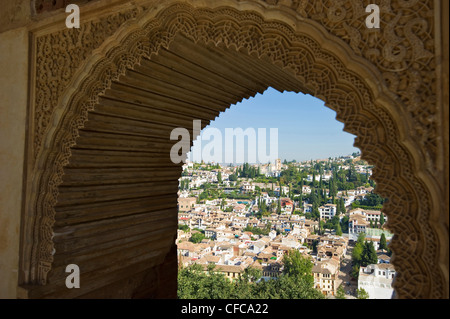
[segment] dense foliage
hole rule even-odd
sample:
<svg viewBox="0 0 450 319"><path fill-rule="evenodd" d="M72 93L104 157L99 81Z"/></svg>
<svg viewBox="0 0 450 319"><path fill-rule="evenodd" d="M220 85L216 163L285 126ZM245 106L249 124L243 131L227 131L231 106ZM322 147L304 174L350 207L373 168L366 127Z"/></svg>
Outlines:
<svg viewBox="0 0 450 319"><path fill-rule="evenodd" d="M357 208L373 210L381 210L385 201L382 197L375 193L370 193L366 195L364 199L360 201L356 201L352 203L352 207L353 209Z"/></svg>
<svg viewBox="0 0 450 319"><path fill-rule="evenodd" d="M325 297L317 290L313 286L313 279L311 271L312 267L312 262L304 257L297 251L293 251L285 256L283 261L285 266L283 272L278 279L264 280L260 280L262 275L260 270L250 267L246 268L241 276L237 279L233 281L226 278L224 274L214 270L214 265L209 265L206 272L202 271L202 266L195 264L189 267L181 269L178 273L178 298L181 299L321 299Z"/></svg>
<svg viewBox="0 0 450 319"><path fill-rule="evenodd" d="M263 229L256 227L247 226L243 231L248 232L246 231L251 232L256 235L262 235L267 236L270 232L272 227L270 223L268 223Z"/></svg>
<svg viewBox="0 0 450 319"><path fill-rule="evenodd" d="M361 266L365 267L370 264L378 264L378 259L373 243L370 241L365 241L365 233L360 233L352 253L352 270L351 274L353 278L358 278L359 272Z"/></svg>
<svg viewBox="0 0 450 319"><path fill-rule="evenodd" d="M205 235L202 233L198 232L193 234L192 235L189 240L190 242L195 243L200 243L204 238L205 240Z"/></svg>

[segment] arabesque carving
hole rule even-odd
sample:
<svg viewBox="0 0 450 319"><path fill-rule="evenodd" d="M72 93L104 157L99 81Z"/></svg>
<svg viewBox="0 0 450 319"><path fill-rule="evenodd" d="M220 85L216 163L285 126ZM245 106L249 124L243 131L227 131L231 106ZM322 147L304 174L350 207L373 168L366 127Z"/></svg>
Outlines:
<svg viewBox="0 0 450 319"><path fill-rule="evenodd" d="M430 166L436 165L437 157L442 156L438 140L438 118L436 118L436 92L432 89L436 81L435 67L434 16L434 2L429 0L424 1L414 0L409 1L381 0L376 1L342 0L335 1L331 0L308 1L304 0L292 0L288 1L265 1L271 4L285 5L295 10L303 17L317 22L324 27L332 34L347 42L356 54L366 59L375 65L382 73L387 85L395 97L399 98L406 109L413 128L411 133L420 143L423 148L427 152L426 157ZM379 5L381 16L381 29L370 29L365 26L366 13L365 8L369 3Z"/></svg>
<svg viewBox="0 0 450 319"><path fill-rule="evenodd" d="M35 88L36 92L35 107L35 134L33 135L34 141L34 157L36 158L41 148L43 134L48 126L50 119L62 93L67 88L74 73L83 61L87 59L95 48L97 48L125 22L136 17L141 11L137 8L111 15L99 21L92 21L82 24L80 29L66 29L60 32L36 37L36 81Z"/></svg>
<svg viewBox="0 0 450 319"><path fill-rule="evenodd" d="M409 142L416 143L430 161L427 165L433 167L438 156L437 135L433 63L434 57L432 1L380 1L384 24L381 30L369 30L364 28L365 12L361 1L353 0L329 1L268 1L255 1L255 11L239 10L230 6L215 8L197 8L185 3L176 3L162 10L153 18L146 18L147 12L136 9L112 15L97 22L86 22L78 32L59 31L36 38L36 81L34 157L41 173L36 180L37 198L32 206L34 235L29 282L44 285L53 260L52 230L55 213L54 209L65 166L68 162L78 134L98 100L114 80L139 63L143 57L150 59L162 48L167 48L176 35L180 33L196 42L225 46L258 57L267 57L276 65L292 71L298 79L304 82L306 92L325 100L328 106L336 110L339 120L345 123L345 130L357 136L356 143L366 160L375 165L374 178L378 184L377 193L390 199L383 210L389 217L389 227L395 234L391 247L394 252L394 263L398 271L395 286L397 295L402 298L441 297L445 295L444 281L437 257L439 248L436 230L430 223L433 205L429 189L417 176L411 150L405 146L399 132L399 120L385 105L375 102L382 91L409 123L404 128L411 127ZM335 53L323 48L317 37L295 30L287 23L266 18L259 12L271 12L285 6L293 10L308 21L316 22L329 33L320 40L334 41L337 48L344 39L360 62L379 71L371 82L385 80L375 91L361 75L348 69L348 63ZM61 107L61 101L76 72L93 51L106 40L129 26L131 30L100 59L80 81L70 99L48 147L44 147L56 108ZM132 23L146 21L141 28Z"/></svg>

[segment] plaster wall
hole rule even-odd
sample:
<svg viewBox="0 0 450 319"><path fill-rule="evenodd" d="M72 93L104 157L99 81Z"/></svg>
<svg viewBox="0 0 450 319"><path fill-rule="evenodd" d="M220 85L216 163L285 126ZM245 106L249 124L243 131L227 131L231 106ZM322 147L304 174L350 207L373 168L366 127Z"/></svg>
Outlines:
<svg viewBox="0 0 450 319"><path fill-rule="evenodd" d="M26 119L28 80L28 31L24 28L4 32L0 34L0 160L0 298L15 298L17 289L20 235L20 219L21 215L24 156L26 129L25 125Z"/></svg>

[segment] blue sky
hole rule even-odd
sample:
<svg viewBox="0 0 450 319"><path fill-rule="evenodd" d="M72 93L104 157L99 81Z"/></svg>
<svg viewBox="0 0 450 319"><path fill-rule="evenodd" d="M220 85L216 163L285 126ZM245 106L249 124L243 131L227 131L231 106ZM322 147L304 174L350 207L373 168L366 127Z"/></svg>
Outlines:
<svg viewBox="0 0 450 319"><path fill-rule="evenodd" d="M204 136L206 129L202 130L202 151L208 145L211 155L217 155L209 158L225 158L226 154L230 155L230 149L225 149L226 128L253 128L258 138L258 128L265 128L268 136L271 128L278 128L278 158L301 161L313 159L319 159L351 154L360 150L353 146L355 136L343 131L343 124L335 119L336 113L324 105L324 102L309 95L299 94L289 92L281 93L269 87L266 92L232 106L224 112L215 120L207 128L216 128L222 133L222 137L214 135L208 139ZM199 143L197 138L192 149L191 159L196 160L193 155L195 151L200 152ZM266 138L267 156L270 152L269 144L269 137ZM236 154L239 150L234 144L232 151ZM248 143L245 143L245 152L248 152ZM245 154L245 162L250 158ZM220 157L219 148L223 151Z"/></svg>

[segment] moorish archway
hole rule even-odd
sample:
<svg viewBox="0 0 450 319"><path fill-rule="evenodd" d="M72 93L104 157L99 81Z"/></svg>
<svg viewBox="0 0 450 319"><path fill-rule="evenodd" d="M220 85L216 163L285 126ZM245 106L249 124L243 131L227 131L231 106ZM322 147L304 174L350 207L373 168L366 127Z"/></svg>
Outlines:
<svg viewBox="0 0 450 319"><path fill-rule="evenodd" d="M20 284L31 298L70 297L174 297L176 282L176 257L174 243L176 232L176 195L181 167L170 162L170 131L177 126L192 130L192 119L202 119L203 127L229 106L270 86L280 90L308 93L325 101L345 125L345 130L357 136L356 146L361 149L363 158L375 165L374 176L379 194L389 199L383 211L389 216L389 227L395 234L391 246L398 275L395 282L397 296L403 298L448 298L448 224L442 223L446 211L443 205L445 184L439 174L443 155L440 151L439 124L436 114L436 86L434 28L433 15L421 15L423 11L433 12L439 4L432 1L383 1L382 11L386 18L381 30L367 30L364 25L366 15L361 1L321 1L311 4L307 1L174 1L136 1L136 5L118 4L113 9L105 9L98 1L86 6L86 19L79 30L58 29L56 20L49 26L38 25L33 32L34 67L32 75L28 173L23 220L20 275ZM66 264L78 264L84 276L82 288L69 290L65 287Z"/></svg>

